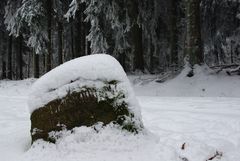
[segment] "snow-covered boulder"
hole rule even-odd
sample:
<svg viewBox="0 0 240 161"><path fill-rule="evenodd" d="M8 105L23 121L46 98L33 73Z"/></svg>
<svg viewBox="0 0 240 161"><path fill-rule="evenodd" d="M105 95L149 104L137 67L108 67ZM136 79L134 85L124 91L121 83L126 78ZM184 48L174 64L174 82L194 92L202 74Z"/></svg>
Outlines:
<svg viewBox="0 0 240 161"><path fill-rule="evenodd" d="M31 126L32 142L40 138L49 141L53 141L49 133L53 131L58 131L64 128L71 130L72 128L82 126L92 126L100 122L104 125L112 123L121 128L133 132L138 132L143 127L141 119L141 115L139 107L129 81L123 69L117 60L109 55L101 54L95 54L97 55L86 56L72 60L54 69L43 76L35 82L30 93L28 103L31 116Z"/></svg>

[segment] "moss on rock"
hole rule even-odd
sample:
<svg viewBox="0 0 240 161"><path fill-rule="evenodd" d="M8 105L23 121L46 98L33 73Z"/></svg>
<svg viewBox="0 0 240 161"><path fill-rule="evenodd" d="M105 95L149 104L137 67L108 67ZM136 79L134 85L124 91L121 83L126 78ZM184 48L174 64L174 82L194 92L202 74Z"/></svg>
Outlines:
<svg viewBox="0 0 240 161"><path fill-rule="evenodd" d="M139 129L134 120L134 114L129 110L128 105L124 100L125 96L124 92L120 90L117 90L118 82L114 80L109 82L105 82L103 87L99 89L95 87L78 87L80 88L73 91L69 91L65 97L53 100L42 107L34 111L31 116L31 128L32 142L38 139L42 139L47 141L54 142L55 140L50 137L49 133L53 131L60 131L63 127L70 130L76 127L83 126L92 126L97 123L101 122L105 125L112 123L120 125L122 128L131 132L138 132Z"/></svg>

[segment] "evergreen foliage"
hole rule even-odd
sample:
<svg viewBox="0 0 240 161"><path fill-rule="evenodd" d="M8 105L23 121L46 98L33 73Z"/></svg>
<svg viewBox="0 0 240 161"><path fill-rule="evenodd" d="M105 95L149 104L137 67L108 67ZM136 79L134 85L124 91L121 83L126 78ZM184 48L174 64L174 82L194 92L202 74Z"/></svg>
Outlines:
<svg viewBox="0 0 240 161"><path fill-rule="evenodd" d="M46 72L68 60L89 54L104 53L110 54L117 58L127 72L134 72L138 71L150 73L158 73L178 70L182 68L184 64L184 59L188 56L191 65L204 63L211 66L239 64L240 58L239 20L240 10L238 1L199 0L195 1L189 0L172 0L168 1L164 0L66 0L22 0L18 1L8 0L2 0L0 7L0 28L1 32L0 61L0 77L3 79L7 77L14 79L19 79L31 77L38 77L42 75Z"/></svg>

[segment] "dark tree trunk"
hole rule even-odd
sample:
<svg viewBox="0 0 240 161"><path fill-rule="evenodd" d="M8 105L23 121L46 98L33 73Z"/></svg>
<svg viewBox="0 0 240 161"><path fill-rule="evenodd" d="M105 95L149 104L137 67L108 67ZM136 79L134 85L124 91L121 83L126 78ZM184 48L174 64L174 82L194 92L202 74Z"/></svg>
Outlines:
<svg viewBox="0 0 240 161"><path fill-rule="evenodd" d="M126 72L127 72L126 65L126 54L124 53L119 53L118 56L119 54L118 59L118 60L122 66L125 71Z"/></svg>
<svg viewBox="0 0 240 161"><path fill-rule="evenodd" d="M133 0L128 2L129 4L129 15L133 23L133 25L130 32L131 38L131 43L133 48L134 62L134 70L139 70L143 72L144 72L144 59L143 55L142 40L142 27L137 24L137 19L139 12L138 6L138 2L137 0Z"/></svg>
<svg viewBox="0 0 240 161"><path fill-rule="evenodd" d="M8 62L7 77L8 79L12 80L12 50L13 40L12 36L9 36L8 47Z"/></svg>
<svg viewBox="0 0 240 161"><path fill-rule="evenodd" d="M142 39L142 28L137 24L135 24L131 30L133 35L133 42L134 52L133 50L134 58L134 70L139 70L143 72L144 72L144 60L143 56Z"/></svg>
<svg viewBox="0 0 240 161"><path fill-rule="evenodd" d="M75 47L76 57L80 57L81 56L85 54L83 54L84 52L84 48L82 48L82 39L83 35L82 30L82 24L81 15L82 17L81 10L81 5L79 6L80 8L80 12L77 12L76 18L76 22L77 21L75 25L76 25L76 32L75 41L76 43Z"/></svg>
<svg viewBox="0 0 240 161"><path fill-rule="evenodd" d="M189 59L190 63L192 66L196 64L202 64L203 62L203 54L201 38L201 33L200 14L200 0L187 0L186 3L187 7L186 8L187 14L186 12L187 18L187 42L186 47L187 47L186 51L189 56Z"/></svg>
<svg viewBox="0 0 240 161"><path fill-rule="evenodd" d="M31 62L32 62L31 59L32 53L30 52L28 52L28 58L27 71L27 77L30 78Z"/></svg>
<svg viewBox="0 0 240 161"><path fill-rule="evenodd" d="M81 56L87 55L86 54L87 46L87 42L86 38L89 32L89 30L87 26L87 22L84 21L86 17L86 14L85 16L84 11L86 10L86 6L87 5L83 4L81 6L81 36L82 34L81 39L81 50L82 48Z"/></svg>
<svg viewBox="0 0 240 161"><path fill-rule="evenodd" d="M6 79L7 75L6 74L6 63L3 58L2 63L2 79Z"/></svg>
<svg viewBox="0 0 240 161"><path fill-rule="evenodd" d="M52 68L52 11L53 13L52 9L53 11L52 4L53 6L52 1L53 0L47 0L47 15L48 19L47 22L48 20L47 26L48 24L47 28L48 32L48 37L47 50L48 52L46 56L46 72L50 71Z"/></svg>
<svg viewBox="0 0 240 161"><path fill-rule="evenodd" d="M39 56L37 53L36 55L34 51L33 54L33 59L34 73L34 78L39 78L40 74L39 63Z"/></svg>
<svg viewBox="0 0 240 161"><path fill-rule="evenodd" d="M42 72L45 73L46 71L46 55L45 52L42 56L42 63L43 67L44 67Z"/></svg>
<svg viewBox="0 0 240 161"><path fill-rule="evenodd" d="M58 22L58 63L59 65L63 63L63 26L61 22Z"/></svg>
<svg viewBox="0 0 240 161"><path fill-rule="evenodd" d="M87 43L86 38L87 34L86 36L86 30L84 26L85 26L85 22L82 22L81 25L83 26L82 29L81 44L81 52L80 56L82 56L86 55L86 49Z"/></svg>
<svg viewBox="0 0 240 161"><path fill-rule="evenodd" d="M170 31L171 29L170 38L170 44L171 60L171 65L175 67L179 66L178 65L178 37L177 20L177 12L178 0L170 0L171 5L170 10L171 10L170 21Z"/></svg>
<svg viewBox="0 0 240 161"><path fill-rule="evenodd" d="M155 61L154 60L154 46L152 42L152 41L149 42L150 52L150 73L154 74Z"/></svg>
<svg viewBox="0 0 240 161"><path fill-rule="evenodd" d="M86 55L86 44L87 46L86 39L86 31L87 29L86 22L84 21L86 17L84 13L86 7L84 3L79 5L79 9L76 15L75 21L76 21L75 25L76 29L75 39L75 52L76 56L74 57L80 57Z"/></svg>
<svg viewBox="0 0 240 161"><path fill-rule="evenodd" d="M234 62L234 49L233 45L234 47L234 42L233 41L229 42L232 44L230 44L231 46L231 50L230 54L231 64L235 63Z"/></svg>
<svg viewBox="0 0 240 161"><path fill-rule="evenodd" d="M70 30L71 38L71 51L72 53L71 58L74 59L76 57L74 49L74 25L72 17L71 19L71 26Z"/></svg>
<svg viewBox="0 0 240 161"><path fill-rule="evenodd" d="M2 73L1 77L2 79L6 79L7 76L6 71L7 70L6 67L6 55L5 57L6 53L5 55L6 51L5 42L4 43L5 38L5 34L2 30L0 33L1 34L0 37L1 35L0 40L1 40L0 45L1 48L0 49L1 59L2 57L1 61L2 65L1 63L2 66L1 71L2 69Z"/></svg>
<svg viewBox="0 0 240 161"><path fill-rule="evenodd" d="M90 32L90 28L91 24L89 23L85 23L85 35L86 49L85 48L86 52L86 55L90 55L91 53L91 41L88 41L86 38L86 37L89 33Z"/></svg>
<svg viewBox="0 0 240 161"><path fill-rule="evenodd" d="M91 42L90 41L86 41L87 45L86 46L86 55L91 55Z"/></svg>
<svg viewBox="0 0 240 161"><path fill-rule="evenodd" d="M17 75L18 79L22 80L23 78L23 38L24 37L20 36L18 38L18 49L17 53L18 51L17 56Z"/></svg>

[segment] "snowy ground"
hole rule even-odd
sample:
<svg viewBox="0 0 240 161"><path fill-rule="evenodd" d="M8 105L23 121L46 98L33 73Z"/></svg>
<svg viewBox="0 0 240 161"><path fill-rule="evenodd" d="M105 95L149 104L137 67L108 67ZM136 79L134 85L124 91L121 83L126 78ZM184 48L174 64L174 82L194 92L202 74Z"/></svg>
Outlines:
<svg viewBox="0 0 240 161"><path fill-rule="evenodd" d="M152 83L145 84L140 81L135 81L134 87L141 105L144 124L147 130L143 133L136 136L115 130L109 127L106 128L97 133L89 128L76 128L74 134L65 133L61 140L55 145L41 142L39 142L30 147L30 123L26 100L29 88L34 80L28 80L16 82L12 81L0 81L0 161L78 161L82 160L87 161L157 161L205 161L209 159L216 161L240 161L240 77L227 77L223 75L218 76L212 75L206 75L200 71L196 77L191 79L185 78L183 73L175 79L162 84ZM132 81L137 77L131 77Z"/></svg>
<svg viewBox="0 0 240 161"><path fill-rule="evenodd" d="M240 76L227 76L227 74L223 72L224 73L217 74L209 69L208 67L200 67L196 66L195 73L196 75L192 78L186 77L190 69L185 68L177 77L173 79L161 84L154 82L148 82L158 78L158 76L150 76L152 75L144 76L131 76L130 79L134 83L135 91L137 95L148 96L174 97L236 97L240 98Z"/></svg>

